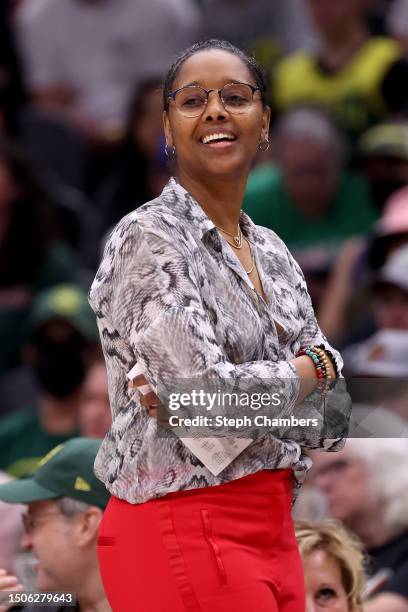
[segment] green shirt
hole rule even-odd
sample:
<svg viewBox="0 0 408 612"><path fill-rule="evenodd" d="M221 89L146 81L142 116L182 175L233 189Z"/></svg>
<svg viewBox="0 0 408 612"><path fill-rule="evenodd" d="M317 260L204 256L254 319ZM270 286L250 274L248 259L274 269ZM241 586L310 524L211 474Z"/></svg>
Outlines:
<svg viewBox="0 0 408 612"><path fill-rule="evenodd" d="M19 411L0 419L0 469L18 478L22 478L31 475L34 471L39 460L54 447L73 437L80 435L76 430L64 435L56 435L47 433L42 427L36 410L28 409Z"/></svg>
<svg viewBox="0 0 408 612"><path fill-rule="evenodd" d="M311 219L304 215L293 203L286 191L282 175L279 169L271 164L265 164L253 170L249 178L244 203L244 209L255 223L274 230L283 241L292 249L299 249L319 246L326 247L331 250L336 250L341 242L354 235L364 235L369 231L378 216L371 200L367 183L363 178L351 173L346 172L341 175L335 199L324 215L318 219Z"/></svg>

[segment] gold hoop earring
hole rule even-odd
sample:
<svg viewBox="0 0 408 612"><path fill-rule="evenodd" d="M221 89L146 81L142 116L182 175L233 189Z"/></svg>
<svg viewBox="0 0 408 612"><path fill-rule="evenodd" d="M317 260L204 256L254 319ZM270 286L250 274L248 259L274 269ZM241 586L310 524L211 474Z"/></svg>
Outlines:
<svg viewBox="0 0 408 612"><path fill-rule="evenodd" d="M260 142L258 146L258 150L262 152L266 152L270 147L270 142L268 138L264 139L266 140L260 141Z"/></svg>

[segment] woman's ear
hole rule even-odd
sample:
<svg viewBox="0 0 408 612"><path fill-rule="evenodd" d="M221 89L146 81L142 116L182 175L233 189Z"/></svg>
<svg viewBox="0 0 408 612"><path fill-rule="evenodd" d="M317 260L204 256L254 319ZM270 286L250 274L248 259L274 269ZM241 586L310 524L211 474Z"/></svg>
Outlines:
<svg viewBox="0 0 408 612"><path fill-rule="evenodd" d="M167 111L163 111L163 125L166 143L169 147L173 147L173 140L171 128L169 118Z"/></svg>

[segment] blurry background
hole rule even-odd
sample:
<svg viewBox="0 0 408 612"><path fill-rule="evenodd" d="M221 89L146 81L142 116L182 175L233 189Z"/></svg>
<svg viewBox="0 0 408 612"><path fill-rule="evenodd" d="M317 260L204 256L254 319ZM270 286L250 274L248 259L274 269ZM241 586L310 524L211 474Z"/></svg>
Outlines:
<svg viewBox="0 0 408 612"><path fill-rule="evenodd" d="M331 342L343 352L348 376L397 382L376 386L371 398L358 398L361 420L353 425L362 437L397 436L405 449L408 401L408 0L2 0L0 7L0 470L18 478L31 473L40 457L60 442L78 434L103 438L110 425L106 375L93 316L85 298L97 267L107 233L123 215L158 195L169 177L162 136L160 83L173 55L195 41L210 37L226 38L255 55L267 73L272 117L270 151L260 154L249 180L244 207L255 222L275 230L289 246L304 271L321 328ZM407 521L393 522L379 538L370 539L359 526L369 523L375 533L383 533L374 520L381 505L381 487L376 489L369 512L364 506L367 496L353 498L360 521L334 510L330 486L353 462L366 460L347 449L329 459L344 462L339 466L321 464L297 502L297 516L311 520L334 515L357 533L375 558L403 573L400 590L408 587ZM11 542L3 566L13 568L15 546ZM379 452L386 455L395 440L384 438Z"/></svg>

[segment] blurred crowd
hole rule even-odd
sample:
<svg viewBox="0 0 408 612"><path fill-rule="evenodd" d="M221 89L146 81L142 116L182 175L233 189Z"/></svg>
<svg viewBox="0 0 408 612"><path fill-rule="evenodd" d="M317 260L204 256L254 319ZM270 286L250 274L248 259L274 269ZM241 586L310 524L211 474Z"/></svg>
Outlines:
<svg viewBox="0 0 408 612"><path fill-rule="evenodd" d="M121 217L159 194L170 176L162 130L161 80L173 57L192 42L209 37L228 39L258 58L268 78L272 116L269 151L259 153L249 179L243 208L257 224L272 228L288 245L303 269L321 328L331 342L342 351L355 407L346 449L334 454L314 454L315 466L295 507L308 591L308 611L408 612L408 500L407 495L408 421L408 0L1 0L0 15L0 470L5 481L32 476L42 456L73 438L102 439L111 427L107 379L94 318L85 297L98 265L107 234ZM30 560L18 553L21 505L0 503L0 593L15 572L29 583ZM41 548L26 534L23 547L41 556ZM70 516L85 510L64 508L58 510Z"/></svg>

